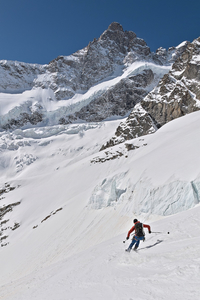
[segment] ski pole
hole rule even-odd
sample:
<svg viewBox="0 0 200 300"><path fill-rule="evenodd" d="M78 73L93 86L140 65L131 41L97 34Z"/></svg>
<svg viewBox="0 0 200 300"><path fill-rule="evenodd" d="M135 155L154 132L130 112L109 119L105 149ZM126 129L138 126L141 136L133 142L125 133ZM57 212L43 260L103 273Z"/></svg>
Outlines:
<svg viewBox="0 0 200 300"><path fill-rule="evenodd" d="M151 233L166 233L166 232L157 232L151 231ZM170 234L170 232L167 232L168 233L166 234Z"/></svg>

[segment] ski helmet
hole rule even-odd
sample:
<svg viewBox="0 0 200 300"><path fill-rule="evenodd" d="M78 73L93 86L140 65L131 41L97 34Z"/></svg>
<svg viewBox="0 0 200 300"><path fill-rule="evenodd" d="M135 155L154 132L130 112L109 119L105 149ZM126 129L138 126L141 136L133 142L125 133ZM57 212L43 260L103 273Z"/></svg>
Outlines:
<svg viewBox="0 0 200 300"><path fill-rule="evenodd" d="M133 220L134 224L135 223L139 221L136 219Z"/></svg>

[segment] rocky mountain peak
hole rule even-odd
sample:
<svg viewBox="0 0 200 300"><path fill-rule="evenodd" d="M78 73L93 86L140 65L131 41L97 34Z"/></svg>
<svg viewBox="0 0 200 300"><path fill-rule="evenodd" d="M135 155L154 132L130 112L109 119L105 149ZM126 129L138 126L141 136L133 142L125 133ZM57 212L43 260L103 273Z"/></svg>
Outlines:
<svg viewBox="0 0 200 300"><path fill-rule="evenodd" d="M95 39L91 42L85 48L78 51L69 56L60 56L51 61L48 65L34 67L29 64L23 64L23 71L20 64L15 64L15 69L14 67L11 73L10 69L11 63L7 62L2 65L2 82L0 82L0 89L2 92L10 90L11 91L21 92L27 89L40 87L43 89L50 88L54 93L57 100L65 99L66 100L71 98L78 91L86 91L92 86L112 75L116 69L123 69L123 67L129 65L138 60L149 60L153 57L149 48L144 40L137 37L135 33L131 31L124 31L122 25L113 21L98 39ZM20 77L20 80L15 80ZM34 74L31 73L33 69Z"/></svg>
<svg viewBox="0 0 200 300"><path fill-rule="evenodd" d="M105 48L105 47L110 46L113 50L115 47L117 51L123 54L123 55L128 53L129 52L135 52L137 56L138 55L144 55L146 56L150 54L150 50L146 43L143 39L137 37L135 33L131 31L124 31L122 26L118 23L117 22L113 22L104 32L97 41L97 42L101 44L101 46Z"/></svg>
<svg viewBox="0 0 200 300"><path fill-rule="evenodd" d="M45 107L45 101L41 100L46 90L50 101L63 100L62 104L77 95L85 95L90 88L105 82L111 82L115 78L115 83L109 83L106 88L100 87L94 94L77 106L71 110L66 108L66 104L56 112L52 111L52 115L57 115L55 123L66 124L80 120L90 122L102 121L109 118L129 116L125 125L121 124L116 132L117 140L128 139L152 132L172 119L193 111L199 109L200 89L200 38L190 43L185 41L176 47L172 47L167 50L160 47L155 53L151 53L149 48L144 40L137 37L133 31L124 31L122 25L116 22L112 22L99 38L92 41L84 48L68 56L60 56L56 58L47 65L41 66L14 62L0 61L0 92L5 93L13 92L20 93L27 90L42 90L39 95L35 94L37 99L31 100L35 97L30 97L27 105L21 105L19 109L15 109L6 116L0 123L2 127L10 129L22 126L27 123L34 125L44 121L48 123L48 113ZM133 62L139 62L138 68Z"/></svg>
<svg viewBox="0 0 200 300"><path fill-rule="evenodd" d="M109 25L108 30L117 31L123 31L123 29L122 25L116 22L113 22Z"/></svg>
<svg viewBox="0 0 200 300"><path fill-rule="evenodd" d="M121 69L139 59L144 60L151 59L150 48L146 45L145 41L137 37L135 33L131 31L124 31L122 25L116 22L112 22L109 26L98 39L95 39L87 45L84 49L80 50L69 56L60 56L49 63L47 67L48 72L48 76L38 77L35 83L35 87L50 88L54 91L55 95L58 100L71 98L76 92L78 90L86 91L92 86L112 75L116 69Z"/></svg>

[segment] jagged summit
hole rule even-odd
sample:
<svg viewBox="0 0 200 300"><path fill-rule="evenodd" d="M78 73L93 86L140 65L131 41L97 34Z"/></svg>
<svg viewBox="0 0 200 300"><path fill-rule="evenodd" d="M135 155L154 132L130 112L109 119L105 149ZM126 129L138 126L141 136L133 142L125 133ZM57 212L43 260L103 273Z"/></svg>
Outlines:
<svg viewBox="0 0 200 300"><path fill-rule="evenodd" d="M109 25L108 30L117 31L115 30L123 31L123 29L122 25L117 22L113 22Z"/></svg>
<svg viewBox="0 0 200 300"><path fill-rule="evenodd" d="M124 31L122 26L118 23L117 22L113 22L104 32L97 41L99 43L104 47L106 47L109 45L112 49L116 48L116 50L123 54L133 53L134 54L132 57L132 62L137 57L140 55L148 56L150 53L150 48L148 47L147 46L146 42L142 39L137 37L135 33L131 31ZM113 41L115 43L112 45ZM131 59L130 62L131 64Z"/></svg>

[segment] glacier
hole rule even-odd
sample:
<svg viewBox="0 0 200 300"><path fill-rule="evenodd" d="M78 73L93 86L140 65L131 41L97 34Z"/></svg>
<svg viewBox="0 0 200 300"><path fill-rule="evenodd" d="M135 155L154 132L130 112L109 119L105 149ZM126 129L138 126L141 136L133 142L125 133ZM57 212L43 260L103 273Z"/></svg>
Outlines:
<svg viewBox="0 0 200 300"><path fill-rule="evenodd" d="M77 93L71 98L67 100L56 100L54 92L51 88L46 89L40 87L17 94L12 94L1 92L0 95L0 128L4 127L10 120L19 118L22 113L37 112L42 113L43 117L42 122L39 122L37 126L50 126L58 124L60 119L64 116L68 116L73 114L103 94L107 90L115 85L123 79L140 73L146 69L151 69L155 75L154 81L146 87L148 92L154 88L164 74L168 73L171 68L171 65L166 66L162 66L149 62L142 61L140 62L136 62L125 68L124 69L122 75L119 69L115 74L115 78L108 78L90 88L87 92ZM29 123L24 126L24 128L30 127L34 127L36 126Z"/></svg>

